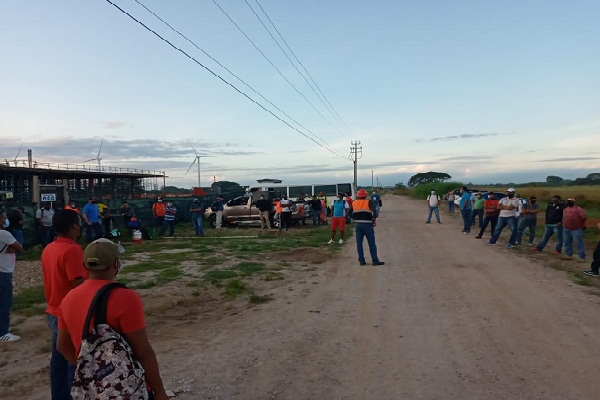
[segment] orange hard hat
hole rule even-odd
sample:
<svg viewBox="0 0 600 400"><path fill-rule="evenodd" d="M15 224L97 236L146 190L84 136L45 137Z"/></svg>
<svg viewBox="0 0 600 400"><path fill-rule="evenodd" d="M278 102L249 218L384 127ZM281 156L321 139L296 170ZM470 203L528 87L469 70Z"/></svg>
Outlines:
<svg viewBox="0 0 600 400"><path fill-rule="evenodd" d="M358 189L357 196L359 198L364 198L368 197L368 192L364 189L360 189L359 191Z"/></svg>

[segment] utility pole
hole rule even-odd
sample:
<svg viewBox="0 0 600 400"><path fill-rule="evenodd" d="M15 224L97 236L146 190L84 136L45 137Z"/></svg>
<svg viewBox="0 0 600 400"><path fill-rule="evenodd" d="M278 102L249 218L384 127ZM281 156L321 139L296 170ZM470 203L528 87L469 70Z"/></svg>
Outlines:
<svg viewBox="0 0 600 400"><path fill-rule="evenodd" d="M362 157L362 148L360 145L360 141L353 141L355 142L351 142L351 156L350 156L353 162L354 166L354 187L356 191L357 185L357 160Z"/></svg>
<svg viewBox="0 0 600 400"><path fill-rule="evenodd" d="M375 189L374 188L373 173L375 171L371 170L372 176L372 181L371 190Z"/></svg>

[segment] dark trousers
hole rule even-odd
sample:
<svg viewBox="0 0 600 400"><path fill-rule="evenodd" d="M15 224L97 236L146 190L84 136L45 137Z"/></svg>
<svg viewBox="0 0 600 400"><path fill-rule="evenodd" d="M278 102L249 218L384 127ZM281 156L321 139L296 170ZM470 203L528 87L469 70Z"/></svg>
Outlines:
<svg viewBox="0 0 600 400"><path fill-rule="evenodd" d="M292 223L292 213L290 212L282 212L280 216L281 219L280 230L284 229L288 230Z"/></svg>
<svg viewBox="0 0 600 400"><path fill-rule="evenodd" d="M355 226L355 232L358 257L358 261L363 264L366 260L365 259L363 247L363 239L366 238L368 244L369 250L373 264L380 261L377 254L377 248L375 240L375 235L374 228L373 224L369 223L363 223L359 222L354 224Z"/></svg>
<svg viewBox="0 0 600 400"><path fill-rule="evenodd" d="M55 234L54 230L52 226L40 226L41 239L43 248L50 243L54 241L55 235Z"/></svg>
<svg viewBox="0 0 600 400"><path fill-rule="evenodd" d="M174 236L174 231L175 221L173 220L166 220L166 218L163 222L163 224L160 230L159 236L163 236L167 228L168 226L169 228L169 236Z"/></svg>
<svg viewBox="0 0 600 400"><path fill-rule="evenodd" d="M102 237L102 228L99 222L94 222L90 225L86 225L86 239L87 243L91 243L93 241Z"/></svg>
<svg viewBox="0 0 600 400"><path fill-rule="evenodd" d="M9 332L9 327L10 311L12 306L13 300L13 286L12 279L13 273L0 272L0 337Z"/></svg>
<svg viewBox="0 0 600 400"><path fill-rule="evenodd" d="M594 273L598 274L600 269L600 242L599 242L596 247L593 253L593 260L591 264L591 268Z"/></svg>
<svg viewBox="0 0 600 400"><path fill-rule="evenodd" d="M50 374L51 392L52 400L71 400L70 391L73 381L75 367L66 360L56 348L56 344L58 328L58 317L46 313L47 317L48 325L51 331L52 347L50 363Z"/></svg>
<svg viewBox="0 0 600 400"><path fill-rule="evenodd" d="M495 230L498 219L498 216L485 216L481 227L478 236L482 237L489 223L490 224L491 222L491 232L492 236Z"/></svg>

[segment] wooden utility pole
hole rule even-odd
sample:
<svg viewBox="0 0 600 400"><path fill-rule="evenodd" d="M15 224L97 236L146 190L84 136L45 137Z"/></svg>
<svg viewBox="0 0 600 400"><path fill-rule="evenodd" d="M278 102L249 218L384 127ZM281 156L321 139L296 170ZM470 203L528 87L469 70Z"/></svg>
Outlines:
<svg viewBox="0 0 600 400"><path fill-rule="evenodd" d="M358 189L357 188L357 160L362 157L362 148L360 145L360 141L353 141L355 142L351 142L351 156L354 166L354 190Z"/></svg>

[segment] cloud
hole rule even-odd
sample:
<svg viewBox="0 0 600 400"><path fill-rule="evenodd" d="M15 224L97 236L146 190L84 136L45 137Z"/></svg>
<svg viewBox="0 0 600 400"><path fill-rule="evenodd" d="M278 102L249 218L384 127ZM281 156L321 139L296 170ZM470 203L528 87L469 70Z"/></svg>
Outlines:
<svg viewBox="0 0 600 400"><path fill-rule="evenodd" d="M563 157L550 159L546 159L534 161L539 163L542 162L563 162L584 161L597 161L598 157L585 156L582 156L578 157Z"/></svg>
<svg viewBox="0 0 600 400"><path fill-rule="evenodd" d="M479 133L475 134L469 134L451 135L443 137L438 137L427 139L416 139L415 142L420 143L439 142L459 140L484 138L494 136L502 136L507 134L495 133Z"/></svg>
<svg viewBox="0 0 600 400"><path fill-rule="evenodd" d="M126 123L114 121L105 121L104 124L105 129L118 129L123 127L127 125Z"/></svg>

